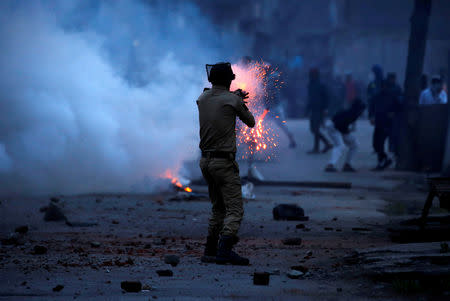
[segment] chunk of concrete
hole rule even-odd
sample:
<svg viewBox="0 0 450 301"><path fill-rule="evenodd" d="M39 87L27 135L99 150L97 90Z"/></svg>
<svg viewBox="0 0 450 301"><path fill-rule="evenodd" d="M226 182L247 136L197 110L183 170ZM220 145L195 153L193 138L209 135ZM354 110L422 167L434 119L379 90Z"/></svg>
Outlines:
<svg viewBox="0 0 450 301"><path fill-rule="evenodd" d="M303 276L304 273L300 271L296 270L290 270L287 274L288 277L292 279L298 279Z"/></svg>
<svg viewBox="0 0 450 301"><path fill-rule="evenodd" d="M122 281L121 284L121 288L127 292L140 292L142 289L142 285L140 281Z"/></svg>
<svg viewBox="0 0 450 301"><path fill-rule="evenodd" d="M66 216L64 214L61 209L52 202L51 201L45 212L44 219L46 221L61 221L66 220Z"/></svg>
<svg viewBox="0 0 450 301"><path fill-rule="evenodd" d="M175 255L167 255L166 257L165 255L164 262L167 264L169 264L174 267L178 265L180 261L179 257Z"/></svg>
<svg viewBox="0 0 450 301"><path fill-rule="evenodd" d="M162 277L169 277L173 276L173 272L172 271L167 269L168 270L158 270L156 271L159 276Z"/></svg>
<svg viewBox="0 0 450 301"><path fill-rule="evenodd" d="M270 277L270 273L266 272L255 272L253 276L253 284L256 285L269 285Z"/></svg>
<svg viewBox="0 0 450 301"><path fill-rule="evenodd" d="M309 218L305 216L303 208L299 207L298 205L292 204L280 204L273 208L273 218L276 220L290 220L301 221L305 221L309 220Z"/></svg>

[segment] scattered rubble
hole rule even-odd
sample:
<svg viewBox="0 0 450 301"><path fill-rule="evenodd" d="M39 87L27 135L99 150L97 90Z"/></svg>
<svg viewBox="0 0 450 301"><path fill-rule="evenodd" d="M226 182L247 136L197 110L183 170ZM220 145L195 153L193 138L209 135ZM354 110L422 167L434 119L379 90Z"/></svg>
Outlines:
<svg viewBox="0 0 450 301"><path fill-rule="evenodd" d="M304 275L304 273L300 271L296 270L290 270L287 274L288 277L292 279L298 279Z"/></svg>
<svg viewBox="0 0 450 301"><path fill-rule="evenodd" d="M8 237L1 240L2 245L23 245L24 243L23 236L24 235L17 232L13 233L10 233Z"/></svg>
<svg viewBox="0 0 450 301"><path fill-rule="evenodd" d="M305 229L305 225L303 224L297 224L296 227L296 229Z"/></svg>
<svg viewBox="0 0 450 301"><path fill-rule="evenodd" d="M301 272L305 274L308 273L309 270L310 269L304 266L298 265L300 266L293 266L292 265L291 270L296 270Z"/></svg>
<svg viewBox="0 0 450 301"><path fill-rule="evenodd" d="M360 227L353 227L352 230L353 231L367 232L371 231L371 229Z"/></svg>
<svg viewBox="0 0 450 301"><path fill-rule="evenodd" d="M167 255L166 257L165 255L164 262L167 264L169 264L174 267L178 265L180 261L179 257L175 255Z"/></svg>
<svg viewBox="0 0 450 301"><path fill-rule="evenodd" d="M167 201L202 201L209 202L209 195L205 193L190 192L180 191L176 193L177 194L167 199Z"/></svg>
<svg viewBox="0 0 450 301"><path fill-rule="evenodd" d="M165 245L166 243L166 239L164 238L157 238L153 240L153 244L159 246Z"/></svg>
<svg viewBox="0 0 450 301"><path fill-rule="evenodd" d="M306 221L310 218L304 215L304 210L300 207L294 204L280 204L273 208L273 218L276 220L289 220L302 221Z"/></svg>
<svg viewBox="0 0 450 301"><path fill-rule="evenodd" d="M82 222L72 221L66 220L66 225L70 226L71 227L87 227L98 226L98 223L94 222Z"/></svg>
<svg viewBox="0 0 450 301"><path fill-rule="evenodd" d="M144 291L148 291L152 290L152 287L150 285L146 284L145 283L142 287L143 292Z"/></svg>
<svg viewBox="0 0 450 301"><path fill-rule="evenodd" d="M127 292L140 292L142 289L142 285L140 281L122 281L121 284L121 288Z"/></svg>
<svg viewBox="0 0 450 301"><path fill-rule="evenodd" d="M242 195L244 199L255 199L256 197L254 193L253 194L254 188L254 187L253 183L249 182L243 184L241 188L242 192Z"/></svg>
<svg viewBox="0 0 450 301"><path fill-rule="evenodd" d="M22 234L26 234L28 232L29 228L27 225L22 225L24 226L20 226L15 228L15 232Z"/></svg>
<svg viewBox="0 0 450 301"><path fill-rule="evenodd" d="M58 285L56 286L52 289L54 292L59 292L65 287L62 285Z"/></svg>
<svg viewBox="0 0 450 301"><path fill-rule="evenodd" d="M441 285L443 280L450 279L450 271L449 267L450 261L450 255L446 253L441 253L440 243L436 242L432 243L414 243L393 245L386 247L357 250L352 255L345 258L348 264L357 264L362 267L364 274L378 281L396 282L409 281L415 281L425 288L445 290L445 285Z"/></svg>
<svg viewBox="0 0 450 301"><path fill-rule="evenodd" d="M59 198L55 197L51 197L50 200L50 202L57 203L59 202Z"/></svg>
<svg viewBox="0 0 450 301"><path fill-rule="evenodd" d="M266 272L255 272L253 276L253 284L256 285L269 285L270 277L270 273Z"/></svg>
<svg viewBox="0 0 450 301"><path fill-rule="evenodd" d="M46 254L47 252L47 247L40 245L35 245L33 251L35 252L32 254L39 255Z"/></svg>
<svg viewBox="0 0 450 301"><path fill-rule="evenodd" d="M287 239L283 239L282 242L285 245L301 245L302 241L302 239L300 238L285 238Z"/></svg>
<svg viewBox="0 0 450 301"><path fill-rule="evenodd" d="M50 202L50 203L45 211L44 220L47 221L61 221L66 220L66 216L64 214L61 209L52 202Z"/></svg>
<svg viewBox="0 0 450 301"><path fill-rule="evenodd" d="M99 248L101 246L100 242L96 241L94 241L90 243L91 247L95 248Z"/></svg>
<svg viewBox="0 0 450 301"><path fill-rule="evenodd" d="M173 276L173 272L172 271L167 269L168 270L158 270L156 271L159 276L162 277L169 277Z"/></svg>

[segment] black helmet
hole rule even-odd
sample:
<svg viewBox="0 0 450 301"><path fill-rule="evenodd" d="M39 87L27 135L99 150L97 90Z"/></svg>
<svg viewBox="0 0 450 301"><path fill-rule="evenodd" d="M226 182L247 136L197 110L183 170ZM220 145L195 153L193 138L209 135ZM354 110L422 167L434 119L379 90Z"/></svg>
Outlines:
<svg viewBox="0 0 450 301"><path fill-rule="evenodd" d="M212 65L206 64L206 68L208 79L208 81L212 83L220 83L234 80L235 79L235 75L232 70L231 65L230 63L226 62L222 62Z"/></svg>

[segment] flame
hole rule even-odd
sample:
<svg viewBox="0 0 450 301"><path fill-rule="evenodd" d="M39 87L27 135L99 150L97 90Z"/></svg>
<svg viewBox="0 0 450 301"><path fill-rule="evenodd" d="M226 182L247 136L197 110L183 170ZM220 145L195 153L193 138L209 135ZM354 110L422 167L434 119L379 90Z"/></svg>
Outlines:
<svg viewBox="0 0 450 301"><path fill-rule="evenodd" d="M251 129L246 126L242 123L238 123L237 137L238 139L238 146L244 145L245 146L242 158L247 158L257 152L262 153L266 156L266 161L272 158L271 150L277 146L277 136L272 128L268 124L263 122L269 111L266 104L273 96L269 94L268 85L273 85L277 90L282 83L279 79L279 73L268 65L262 61L256 61L246 65L240 64L233 64L232 67L236 77L231 86L231 90L242 89L249 93L249 98L246 99L247 105L257 121L255 127Z"/></svg>
<svg viewBox="0 0 450 301"><path fill-rule="evenodd" d="M180 179L176 176L175 176L173 171L169 169L168 169L161 175L161 179L162 178L170 179L172 184L178 188L190 193L191 191L192 193L192 189L189 187L188 186L184 187L179 180Z"/></svg>

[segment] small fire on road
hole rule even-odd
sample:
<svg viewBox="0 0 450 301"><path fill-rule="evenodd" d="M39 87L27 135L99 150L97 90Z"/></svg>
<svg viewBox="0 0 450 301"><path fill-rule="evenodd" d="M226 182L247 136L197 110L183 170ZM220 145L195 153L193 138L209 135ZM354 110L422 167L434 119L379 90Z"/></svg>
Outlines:
<svg viewBox="0 0 450 301"><path fill-rule="evenodd" d="M192 188L189 187L182 184L179 177L175 175L175 173L171 170L169 169L165 171L161 177L162 178L169 179L174 187L178 190L183 191L190 193L192 192Z"/></svg>

